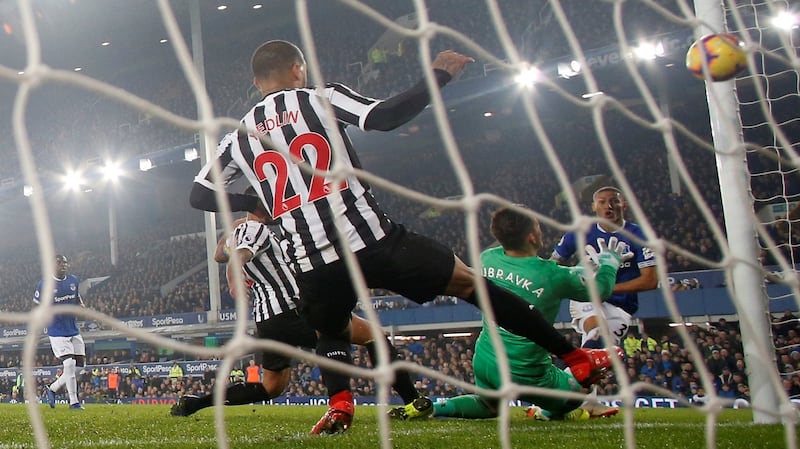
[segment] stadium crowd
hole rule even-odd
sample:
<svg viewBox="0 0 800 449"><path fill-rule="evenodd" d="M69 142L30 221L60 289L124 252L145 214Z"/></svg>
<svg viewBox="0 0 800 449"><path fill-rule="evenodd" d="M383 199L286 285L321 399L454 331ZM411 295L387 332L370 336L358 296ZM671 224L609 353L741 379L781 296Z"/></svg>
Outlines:
<svg viewBox="0 0 800 449"><path fill-rule="evenodd" d="M637 394L641 396L662 396L649 386L660 387L681 399L696 400L711 388L723 398L749 400L749 385L738 324L721 319L707 327L689 327L688 334L704 358L698 361L690 355L687 343L682 341L677 333L653 335L631 331L623 341L625 353L625 374L630 382L641 382ZM208 369L202 375L192 376L172 372L165 377L143 375L139 367L142 362L167 361L176 355L159 354L155 349L144 349L133 354L122 350L98 351L88 362L88 367L80 377L81 397L102 401L129 398L171 398L186 394L207 394L216 383L216 372ZM402 359L436 370L447 376L469 383L474 383L472 360L475 334L467 337L446 338L439 336L396 342ZM776 346L782 348L776 354L776 367L781 374L785 390L790 397L800 399L800 323L797 316L789 311L774 317L773 330ZM284 395L291 397L326 396L318 368L300 360L293 366L291 383ZM464 393L462 389L445 380L412 373L418 390L430 396L449 397ZM350 382L356 396L375 396L376 388L373 379L357 378ZM598 384L598 394L612 396L620 392L615 375L610 375ZM19 397L14 386L15 378L0 378L0 398L15 399ZM18 354L0 352L0 367L13 367L19 362ZM41 351L37 357L37 366L53 366L57 364L49 352ZM370 366L366 350L358 347L353 357L356 364ZM698 368L699 364L705 364L713 379L713 385L703 385ZM128 372L114 380L115 366L129 366ZM37 387L39 392L51 379L40 378ZM234 371L230 380L242 381ZM249 359L242 359L241 371ZM113 383L117 388L109 388L109 377ZM570 334L573 339L579 341L577 334Z"/></svg>
<svg viewBox="0 0 800 449"><path fill-rule="evenodd" d="M187 182L168 184L157 177L176 177L155 172L141 175L154 189L131 201L148 205L120 211L119 256L116 265L110 264L108 243L96 237L107 234L102 219L84 219L72 229L55 229L60 251L73 257L72 271L82 279L103 278L85 297L93 308L116 318L207 310L209 294L204 269L173 285L206 260L203 237L175 238L203 231L202 215L187 206ZM605 114L605 131L643 212L629 216L637 222L649 219L659 237L712 262L720 261L721 249L713 231L690 196L675 193L668 178L667 159L661 134L641 127L613 111ZM48 132L30 131L40 168L58 172L63 169L46 163L73 163L104 155L90 153L115 141L116 157L132 157L159 149L196 141L196 136L104 98L82 98L66 89L64 100L69 110L47 120ZM562 189L523 119L508 120L509 111L497 128L459 139L459 147L477 191L490 192L522 204L563 223L570 223L569 211L558 199ZM372 20L344 32L327 19L311 15L324 77L359 87L364 93L383 97L406 87L419 78L420 69L415 45L408 40L390 41L398 45L374 61L370 50L386 30ZM436 198L455 197L462 193L440 146L415 139L404 152L368 152L362 156L365 168L380 176ZM207 44L207 85L217 114L238 116L253 102L246 47L215 40ZM570 180L612 172L597 142L588 112L566 113L554 111L542 119L549 134L557 137L557 149ZM548 3L514 0L499 5L513 41L542 61L569 54L565 39L538 39L560 27ZM437 210L376 188L378 198L395 219L456 249L460 257L468 255L462 214ZM4 244L0 249L4 262L0 267L1 309L16 312L30 310L30 288L40 276L32 238ZM430 19L460 31L500 59L507 58L482 0L444 0L430 4ZM147 64L115 78L118 85L179 115L194 117L196 105L176 66L158 67L161 84L145 83ZM573 0L561 3L580 40L588 49L614 42L610 6ZM692 140L678 136L681 155L718 224L722 215L712 153L699 148ZM651 35L677 26L643 4L625 4L623 24L634 35L643 26ZM691 115L697 104L677 97L671 113L707 141L710 136L703 123ZM763 176L752 181L756 198L770 198L785 188L777 177ZM393 19L413 12L411 3L367 1L367 5ZM670 249L666 255L670 271L701 269L709 266ZM244 42L263 40L262 28L243 26L229 37ZM468 46L442 34L432 41L432 51L451 47L469 52ZM289 26L269 29L275 38L298 40L297 30ZM545 251L549 252L564 230L547 227ZM778 243L797 240L780 226L770 226ZM0 133L0 147L14 149L10 129ZM483 59L466 73L464 77L484 77ZM4 164L0 178L14 175L15 163ZM31 103L32 112L53 107L49 98L46 104ZM487 232L481 230L481 246L492 244ZM585 197L580 206L588 214ZM151 204L154 195L160 204Z"/></svg>
<svg viewBox="0 0 800 449"><path fill-rule="evenodd" d="M142 206L121 209L117 264L111 264L109 245L104 221L87 212L78 227L55 229L60 252L72 256L71 271L84 280L98 279L84 296L88 307L116 318L209 310L205 244L202 215L187 206L189 178L180 183L155 170L144 178L151 188L137 197ZM662 135L611 111L604 114L604 131L642 212L631 211L630 219L650 222L657 236L711 262L701 263L673 250L666 252L669 272L704 269L721 259L722 251L712 225L722 223L722 209L713 155L679 134L680 155L717 223L708 223L690 195L673 193ZM46 131L32 126L30 134L39 170L60 173L62 164L104 156L99 151L114 142L116 157L128 158L196 141L197 136L109 100L64 89L61 98L70 106L55 117L45 111L53 106L32 101L30 114L48 117ZM509 120L510 110L490 130L458 139L458 146L477 192L490 192L529 207L560 222L569 223L573 219L559 199L563 189L525 120ZM385 30L372 21L364 27L348 27L311 17L325 78L356 86L365 94L384 97L415 83L420 73L416 44L402 39L378 54L369 51ZM413 134L425 134L425 124L413 124L406 129L409 151L374 151L362 155L365 168L384 178L436 198L456 197L462 193L443 150L435 143L420 142ZM627 352L626 374L630 379L660 386L688 399L703 387L684 344L664 335ZM570 180L613 172L598 142L587 110L565 120L565 112L542 118L547 134L554 136L562 165ZM208 44L206 81L216 114L239 117L253 101L244 46L231 47L221 42ZM515 0L500 2L511 39L539 61L571 54L565 39L541 39L563 33L547 4ZM31 233L0 246L0 311L23 312L31 309L31 294L42 272ZM740 337L734 327L692 331L721 396L746 398L748 394ZM461 257L468 255L462 214L430 207L376 187L376 196L395 219L454 248ZM147 83L150 67L142 66L120 78L119 86L182 116L195 117L196 104L177 67L158 67L161 83ZM430 2L430 19L458 30L501 60L507 58L481 0ZM473 340L432 338L404 345L404 357L469 383L473 380L471 361ZM172 397L185 392L206 393L215 382L213 372L198 378L165 378L134 375L121 377L116 397ZM615 42L609 5L588 7L582 0L561 2L582 44L595 47ZM109 363L144 363L164 358L153 350L131 355L123 351L94 357L93 368L81 376L81 395L108 399ZM639 2L627 2L625 16L640 19L625 22L631 35L641 26L650 34L671 29L664 19ZM296 365L288 394L298 396L323 395L317 369L301 362ZM800 395L800 350L780 349L777 366L791 395ZM671 113L706 141L711 138L703 120L697 120L696 102L676 98ZM19 175L15 148L8 122L0 123L0 146L9 162L0 168L0 179ZM777 176L754 177L751 184L756 199L796 193ZM775 343L778 348L799 348L797 320L775 327ZM441 379L417 378L418 388L430 395L451 396L462 391ZM373 0L366 3L392 18L413 12L405 4ZM262 29L244 27L230 35L241 42L263 41ZM464 44L442 35L432 41L432 52L447 48L470 52ZM781 223L770 223L770 233L780 243L800 243ZM374 395L374 384L368 379L354 380L354 391L361 395ZM545 227L547 257L564 229ZM482 60L465 71L465 77L483 77L489 60ZM18 366L18 355L0 351L0 367ZM618 387L612 376L601 383L600 394L616 394ZM296 29L276 29L274 37L299 41ZM11 379L1 378L0 395L13 396ZM37 366L56 366L51 354L39 354ZM753 166L766 173L771 166L751 155ZM486 230L480 229L480 242L483 247L492 243ZM402 302L379 302L377 308L404 307ZM785 254L793 258L799 245L784 245ZM233 306L230 297L223 292L223 308ZM580 206L588 214L588 199L582 198ZM363 351L356 354L361 361L368 359Z"/></svg>

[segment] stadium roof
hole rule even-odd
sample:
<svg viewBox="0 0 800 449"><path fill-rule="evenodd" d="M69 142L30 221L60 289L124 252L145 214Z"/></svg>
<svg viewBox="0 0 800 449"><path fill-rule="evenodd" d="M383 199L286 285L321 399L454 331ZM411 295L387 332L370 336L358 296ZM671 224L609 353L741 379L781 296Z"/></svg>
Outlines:
<svg viewBox="0 0 800 449"><path fill-rule="evenodd" d="M102 79L112 75L121 67L145 59L150 63L159 58L174 58L172 47L160 41L168 36L156 1L106 0L32 0L37 31L41 42L43 62L50 67L69 70L80 67L90 76ZM198 1L204 35L218 39L248 26L258 24L263 27L294 20L294 9L291 3L284 0L233 0L223 11L218 9L225 1ZM26 65L26 44L19 6L16 1L4 0L0 2L0 21L4 30L0 33L0 52L3 56L2 65L23 70ZM180 27L186 37L190 32L190 6L194 0L171 0L170 4Z"/></svg>

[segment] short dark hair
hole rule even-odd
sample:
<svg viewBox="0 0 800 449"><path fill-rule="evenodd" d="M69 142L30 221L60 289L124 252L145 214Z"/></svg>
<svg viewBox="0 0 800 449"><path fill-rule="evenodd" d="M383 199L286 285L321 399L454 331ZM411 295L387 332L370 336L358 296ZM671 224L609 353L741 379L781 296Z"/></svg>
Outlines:
<svg viewBox="0 0 800 449"><path fill-rule="evenodd" d="M297 46L287 41L279 40L272 40L263 44L256 49L251 60L251 65L254 77L263 79L269 77L275 70L289 70L295 63L305 64L303 53Z"/></svg>
<svg viewBox="0 0 800 449"><path fill-rule="evenodd" d="M66 263L68 263L68 260L66 256L61 254L57 254L55 257L55 260L58 261L62 261Z"/></svg>
<svg viewBox="0 0 800 449"><path fill-rule="evenodd" d="M592 201L594 201L597 195L602 192L607 191L612 191L623 197L624 197L624 195L621 190L616 187L612 186L603 186L594 191L592 195Z"/></svg>
<svg viewBox="0 0 800 449"><path fill-rule="evenodd" d="M533 232L535 224L535 220L529 216L509 208L501 208L493 213L490 228L491 233L504 248L510 250L519 250L524 248L529 233Z"/></svg>

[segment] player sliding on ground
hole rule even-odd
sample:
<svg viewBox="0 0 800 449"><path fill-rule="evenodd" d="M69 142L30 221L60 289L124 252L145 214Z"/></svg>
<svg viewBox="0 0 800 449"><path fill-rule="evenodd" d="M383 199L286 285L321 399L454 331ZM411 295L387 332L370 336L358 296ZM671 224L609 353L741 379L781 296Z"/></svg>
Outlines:
<svg viewBox="0 0 800 449"><path fill-rule="evenodd" d="M484 251L481 255L484 276L520 296L542 313L546 320L553 322L564 299L571 298L582 301L591 301L587 282L595 282L600 298L610 295L620 263L634 256L614 238L598 242L599 252L587 249L599 266L596 273L588 274L580 267L568 268L538 257L537 253L542 247L542 232L538 221L520 212L507 208L502 208L493 214L490 227L491 233L501 245ZM486 389L497 390L503 387L495 351L487 329L490 325L497 329L508 357L511 379L516 384L578 393L583 385L599 381L599 375L579 382L572 373L554 366L549 352L537 344L510 332L484 319L483 328L476 341L473 364L476 386ZM519 399L537 404L530 414L541 420L554 419L575 420L609 416L617 413L617 409L596 404L549 396L523 395ZM480 419L496 417L498 413L498 400L471 393L435 403L433 416Z"/></svg>
<svg viewBox="0 0 800 449"><path fill-rule="evenodd" d="M259 339L270 339L298 347L313 348L317 346L317 334L297 313L298 289L280 242L272 231L254 215L248 214L247 219L237 221L232 235L219 241L214 258L219 263L228 263L230 251L238 253L253 302L253 314ZM289 383L291 372L291 358L280 354L267 351L260 356L263 375L260 383L235 382L226 388L225 405L243 405L267 401L281 395ZM396 350L383 335L374 340L368 321L353 315L352 343L366 346L373 365L377 364L377 343L384 342L393 360L398 357ZM393 386L405 403L415 403L422 409L431 409L431 400L419 395L408 372L398 371ZM175 416L189 416L202 409L213 406L213 393L205 396L185 395L172 407L170 413ZM227 264L226 271L228 285L233 287L233 264ZM321 369L323 377L329 375L326 369ZM236 297L232 289L231 295Z"/></svg>
<svg viewBox="0 0 800 449"><path fill-rule="evenodd" d="M232 211L265 211L280 224L284 238L293 243L288 253L294 265L300 293L300 313L319 334L317 353L334 361L352 365L350 341L352 336L351 313L359 299L344 257L345 246L353 251L368 287L391 290L418 303L430 302L440 295L456 296L474 305L479 303L472 269L459 260L450 248L407 229L384 214L367 185L352 173L343 180L335 180L326 173L334 167L359 168L359 161L344 128L355 125L363 130L392 130L410 121L428 105L431 95L424 80L385 101L364 97L342 84L329 84L318 89L306 87L306 61L300 49L287 41L268 41L255 50L252 60L254 84L264 96L241 120L247 131L234 131L222 139L215 156L199 171L189 199L194 208L218 212L211 170L214 164L220 164L223 185L228 186L243 175L257 191L262 203L246 195L226 193ZM521 298L490 281L484 283L496 321L506 329L535 342L564 360L581 383L611 366L608 351L575 349L540 313ZM323 377L330 397L330 408L312 429L313 434L342 432L351 425L354 409L349 376L339 371ZM460 73L471 58L449 50L438 54L432 64L434 80L441 87ZM408 403L405 415L429 414ZM312 174L300 167L316 169ZM339 227L345 238L340 240Z"/></svg>

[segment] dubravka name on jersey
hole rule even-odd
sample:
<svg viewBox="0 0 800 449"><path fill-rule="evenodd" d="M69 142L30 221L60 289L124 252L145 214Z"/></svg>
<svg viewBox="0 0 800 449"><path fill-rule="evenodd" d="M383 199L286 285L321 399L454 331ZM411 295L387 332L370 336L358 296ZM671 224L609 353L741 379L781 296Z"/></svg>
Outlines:
<svg viewBox="0 0 800 449"><path fill-rule="evenodd" d="M496 269L492 267L482 267L483 276L487 278L501 280L513 283L517 286L526 290L534 294L538 297L544 292L544 288L532 289L532 281L524 277L512 272L506 272L501 269Z"/></svg>

